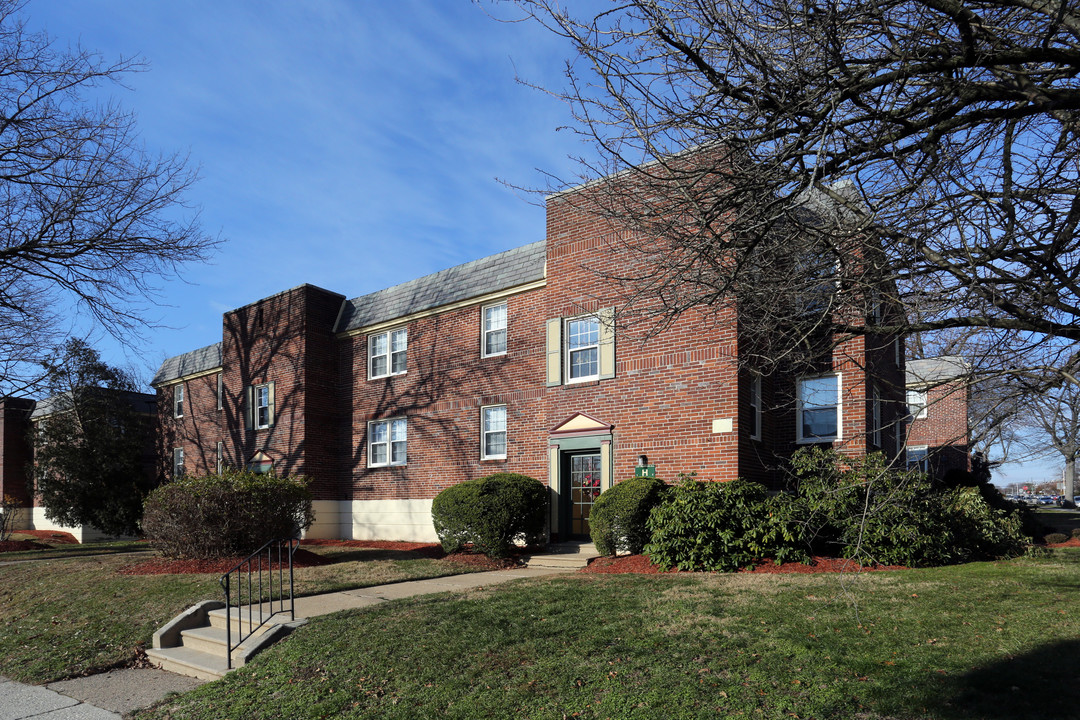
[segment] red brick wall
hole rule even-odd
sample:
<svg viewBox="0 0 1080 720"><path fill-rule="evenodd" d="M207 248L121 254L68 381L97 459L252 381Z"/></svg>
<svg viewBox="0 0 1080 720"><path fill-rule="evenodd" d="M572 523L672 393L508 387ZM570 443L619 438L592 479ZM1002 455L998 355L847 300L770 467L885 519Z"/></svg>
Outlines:
<svg viewBox="0 0 1080 720"><path fill-rule="evenodd" d="M14 498L22 508L32 506L27 475L32 457L30 441L30 415L34 407L33 400L17 398L0 398L0 459L0 497L9 496Z"/></svg>
<svg viewBox="0 0 1080 720"><path fill-rule="evenodd" d="M969 471L968 418L968 402L967 387L962 381L954 381L927 388L927 417L911 420L907 441L909 446L927 446L934 475L940 476L953 469Z"/></svg>

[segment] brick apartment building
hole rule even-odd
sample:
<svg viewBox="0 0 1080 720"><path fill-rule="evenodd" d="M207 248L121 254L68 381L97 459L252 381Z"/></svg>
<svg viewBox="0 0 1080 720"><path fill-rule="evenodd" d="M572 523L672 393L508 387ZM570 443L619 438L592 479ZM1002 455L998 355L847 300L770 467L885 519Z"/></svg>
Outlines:
<svg viewBox="0 0 1080 720"><path fill-rule="evenodd" d="M820 371L804 377L761 377L740 362L740 322L734 304L707 318L690 311L654 338L631 337L615 319L618 300L596 274L641 261L618 249L609 226L570 201L577 190L548 198L546 239L353 299L310 285L297 287L223 314L221 342L164 361L153 382L158 394L160 446L169 473L208 473L227 466L250 466L311 477L317 519L308 536L365 539L434 540L430 511L432 497L452 484L503 470L537 477L551 488L551 532L561 538L587 534L589 507L600 491L633 474L637 464L655 466L657 476L673 482L680 471L723 482L740 476L776 486L784 459L802 444L825 443L856 456L875 449L900 453L905 414L902 342L865 336L843 341L822 359Z"/></svg>
<svg viewBox="0 0 1080 720"><path fill-rule="evenodd" d="M907 399L910 419L908 425L906 455L908 467L918 467L936 478L943 478L951 471L970 471L969 419L968 414L970 365L964 358L957 356L943 356L936 358L906 361Z"/></svg>

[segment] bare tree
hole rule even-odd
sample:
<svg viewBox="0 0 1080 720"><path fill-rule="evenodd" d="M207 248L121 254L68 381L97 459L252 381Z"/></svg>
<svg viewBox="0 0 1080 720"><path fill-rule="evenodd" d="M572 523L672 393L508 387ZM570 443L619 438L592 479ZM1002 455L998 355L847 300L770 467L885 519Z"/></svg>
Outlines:
<svg viewBox="0 0 1080 720"><path fill-rule="evenodd" d="M574 17L552 0L518 0L518 5L575 46L577 59L567 65L568 87L561 94L574 108L577 130L596 146L600 162L583 161L583 178L603 177L577 198L627 232L615 236L645 260L612 282L625 291L624 314L660 326L691 308L709 310L735 299L758 310L765 355L778 356L807 342L817 328L895 336L974 327L999 352L995 368L1057 368L1069 373L1080 364L1080 182L1080 7L1064 0L732 0L628 0L593 17ZM865 322L880 302L899 309L874 323Z"/></svg>
<svg viewBox="0 0 1080 720"><path fill-rule="evenodd" d="M44 354L65 330L73 313L82 311L115 337L131 341L146 324L146 312L155 295L155 280L174 275L184 263L204 261L217 241L203 234L193 213L185 220L183 195L196 177L182 156L153 157L142 148L135 130L135 118L115 104L97 104L87 97L103 84L119 83L126 73L143 69L138 60L120 59L111 63L81 48L61 49L48 35L29 31L20 15L23 3L16 0L0 0L0 382L8 393L31 379Z"/></svg>
<svg viewBox="0 0 1080 720"><path fill-rule="evenodd" d="M1051 374L1049 385L1040 388L1032 387L1029 392L1022 417L1023 441L1031 453L1045 457L1059 455L1064 463L1064 485L1063 494L1069 502L1074 497L1077 459L1080 454L1080 386Z"/></svg>

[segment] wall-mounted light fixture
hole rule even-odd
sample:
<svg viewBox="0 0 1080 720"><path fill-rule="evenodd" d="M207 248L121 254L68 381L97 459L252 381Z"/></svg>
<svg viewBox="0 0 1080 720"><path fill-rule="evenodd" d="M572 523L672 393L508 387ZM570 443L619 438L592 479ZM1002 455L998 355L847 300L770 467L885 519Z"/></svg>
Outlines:
<svg viewBox="0 0 1080 720"><path fill-rule="evenodd" d="M637 463L638 467L644 467L648 465L648 459L646 455L642 454L638 456Z"/></svg>

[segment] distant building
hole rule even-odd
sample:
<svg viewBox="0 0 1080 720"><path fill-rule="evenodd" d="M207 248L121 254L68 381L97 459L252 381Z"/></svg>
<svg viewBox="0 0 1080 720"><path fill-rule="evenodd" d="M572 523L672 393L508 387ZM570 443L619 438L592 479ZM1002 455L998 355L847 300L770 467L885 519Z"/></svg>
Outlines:
<svg viewBox="0 0 1080 720"><path fill-rule="evenodd" d="M0 398L0 495L14 498L18 506L15 529L54 530L68 532L81 542L101 539L105 537L98 529L90 526L67 527L59 525L47 518L38 498L33 495L31 477L34 453L33 444L34 424L43 421L56 412L63 412L62 395L40 401L24 398ZM156 395L125 391L117 393L130 403L135 411L151 417L156 416ZM154 456L152 424L147 423L146 462L147 472L152 472Z"/></svg>
<svg viewBox="0 0 1080 720"><path fill-rule="evenodd" d="M906 459L908 467L918 467L936 478L943 478L951 471L970 471L970 435L968 414L970 365L964 358L956 356L944 356L936 358L906 361L906 380L909 421L907 433Z"/></svg>

